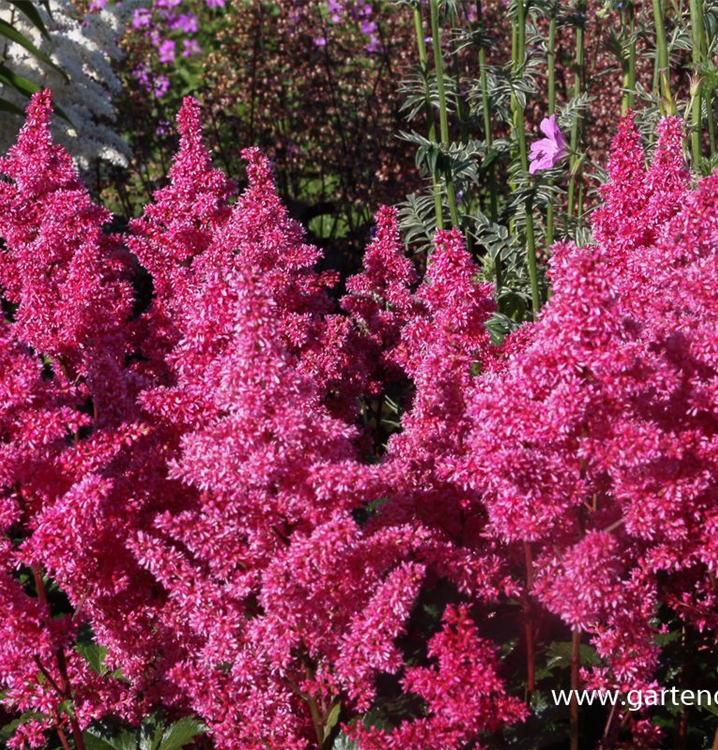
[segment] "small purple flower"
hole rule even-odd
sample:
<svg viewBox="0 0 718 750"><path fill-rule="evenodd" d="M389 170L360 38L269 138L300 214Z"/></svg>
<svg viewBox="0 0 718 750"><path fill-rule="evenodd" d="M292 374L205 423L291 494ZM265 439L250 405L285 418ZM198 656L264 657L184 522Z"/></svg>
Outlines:
<svg viewBox="0 0 718 750"><path fill-rule="evenodd" d="M182 40L183 46L183 57L190 57L201 53L201 49L199 45L196 40L192 39L186 39Z"/></svg>
<svg viewBox="0 0 718 750"><path fill-rule="evenodd" d="M153 86L153 92L156 98L160 99L165 96L170 86L170 81L168 77L164 75L159 75L154 79Z"/></svg>
<svg viewBox="0 0 718 750"><path fill-rule="evenodd" d="M537 171L553 168L567 153L566 143L557 123L555 115L552 115L548 118L544 118L540 125L540 130L547 137L537 141L532 144L529 156L530 161L529 172L534 175Z"/></svg>
<svg viewBox="0 0 718 750"><path fill-rule="evenodd" d="M336 24L341 22L343 17L344 9L341 3L336 0L329 0L328 8L330 15L330 19L332 23Z"/></svg>
<svg viewBox="0 0 718 750"><path fill-rule="evenodd" d="M159 59L160 63L166 64L174 62L175 58L175 42L171 40L164 40L159 47Z"/></svg>
<svg viewBox="0 0 718 750"><path fill-rule="evenodd" d="M174 15L168 19L168 27L174 30L179 30L186 34L196 33L199 28L197 17L192 13Z"/></svg>
<svg viewBox="0 0 718 750"><path fill-rule="evenodd" d="M379 40L375 35L371 35L368 42L365 46L366 51L371 54L374 54L382 50L382 46Z"/></svg>
<svg viewBox="0 0 718 750"><path fill-rule="evenodd" d="M215 8L224 7L225 3L225 0L206 0L206 3L207 7L211 8Z"/></svg>
<svg viewBox="0 0 718 750"><path fill-rule="evenodd" d="M139 8L134 10L132 24L134 28L141 28L146 27L150 25L152 19L151 14L149 10L145 8Z"/></svg>

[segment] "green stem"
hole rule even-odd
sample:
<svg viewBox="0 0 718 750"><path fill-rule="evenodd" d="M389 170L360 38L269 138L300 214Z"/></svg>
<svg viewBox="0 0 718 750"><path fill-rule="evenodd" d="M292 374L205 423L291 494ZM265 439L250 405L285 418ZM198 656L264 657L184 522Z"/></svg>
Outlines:
<svg viewBox="0 0 718 750"><path fill-rule="evenodd" d="M576 42L573 97L574 101L581 95L585 53L584 36L584 30L586 4L586 0L580 0L577 4L577 12L579 16L576 32ZM580 114L577 108L572 123L570 138L570 149L571 153L570 164L570 175L568 190L568 203L567 212L569 220L572 218L575 200L576 183L579 176L578 171L579 164L578 145L580 122Z"/></svg>
<svg viewBox="0 0 718 750"><path fill-rule="evenodd" d="M428 129L428 139L434 142L436 138L436 129L435 118L431 100L428 73L428 59L421 10L421 5L417 3L413 8L415 34L419 53L420 66L423 79L426 102L426 114ZM432 170L432 188L434 197L436 224L439 229L444 229L444 224L441 189L440 184Z"/></svg>
<svg viewBox="0 0 718 750"><path fill-rule="evenodd" d="M653 6L654 20L656 32L656 51L658 63L658 72L660 87L660 94L659 98L661 114L675 114L675 103L672 96L670 88L670 72L668 46L665 29L662 0L653 0ZM691 0L692 5L696 0Z"/></svg>
<svg viewBox="0 0 718 750"><path fill-rule="evenodd" d="M701 0L690 0L690 10L692 41L692 59L694 66L694 75L698 78L698 68L702 61L703 33L703 12ZM699 89L692 98L692 120L691 147L694 169L698 165L701 159L702 97Z"/></svg>
<svg viewBox="0 0 718 750"><path fill-rule="evenodd" d="M631 38L629 52L629 69L628 86L629 90L628 97L628 105L630 109L634 109L635 103L636 75L636 53L637 41L635 37L635 13L632 7L629 11L630 17L630 32Z"/></svg>
<svg viewBox="0 0 718 750"><path fill-rule="evenodd" d="M556 81L555 48L556 26L556 3L552 3L549 24L549 29L547 55L548 111L549 116L555 114L556 108ZM550 194L547 206L546 225L546 245L550 248L554 240L554 208ZM553 182L549 182L550 187Z"/></svg>
<svg viewBox="0 0 718 750"><path fill-rule="evenodd" d="M532 303L532 308L535 314L540 310L541 303L538 279L533 218L533 195L529 193L525 203L526 215L525 241L526 245L528 270L531 289ZM514 125L519 148L519 155L521 168L524 174L528 174L528 155L525 126L525 115L524 108L515 93L512 93L512 109L514 116ZM522 71L525 64L526 49L525 45L526 41L525 10L524 0L518 0L515 27L515 37L516 41L515 56L513 60L513 74L517 75Z"/></svg>
<svg viewBox="0 0 718 750"><path fill-rule="evenodd" d="M482 111L485 142L487 155L491 156L493 141L490 102L489 98L487 74L486 50L482 40L479 47L478 55L480 74ZM498 223L498 201L495 166L492 162L488 169L490 212L492 222ZM496 293L499 294L503 285L501 261L499 257L495 257ZM485 29L484 24L482 2L478 0L476 4L478 28L479 32L483 33Z"/></svg>
<svg viewBox="0 0 718 750"><path fill-rule="evenodd" d="M717 150L716 137L714 125L714 91L712 88L706 95L707 124L709 135L709 139L710 155L712 159L715 155ZM711 43L710 35L704 33L702 44L702 60L707 56L707 51L710 47ZM703 9L701 6L701 25L705 33L705 28L702 22L703 18Z"/></svg>
<svg viewBox="0 0 718 750"><path fill-rule="evenodd" d="M438 0L430 0L430 9L432 44L434 56L435 70L439 100L439 115L441 143L447 157L449 152L450 142L449 138L448 111L444 75L444 67L441 46L441 32L439 26L439 15ZM445 181L452 224L456 227L460 226L454 185L450 165L446 170Z"/></svg>
<svg viewBox="0 0 718 750"><path fill-rule="evenodd" d="M621 12L622 26L628 38L628 60L623 59L622 62L624 68L623 85L624 92L622 99L622 115L624 115L630 110L634 109L635 99L636 60L635 17L631 4L627 6L627 10Z"/></svg>

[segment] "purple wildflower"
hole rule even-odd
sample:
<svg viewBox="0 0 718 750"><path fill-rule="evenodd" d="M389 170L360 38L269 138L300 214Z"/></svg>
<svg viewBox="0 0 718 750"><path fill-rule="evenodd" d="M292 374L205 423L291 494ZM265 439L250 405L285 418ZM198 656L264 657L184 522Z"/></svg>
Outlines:
<svg viewBox="0 0 718 750"><path fill-rule="evenodd" d="M548 118L544 118L540 125L540 130L547 137L537 141L532 144L529 156L530 161L529 172L534 175L537 171L554 168L567 152L565 140L556 121L555 114Z"/></svg>
<svg viewBox="0 0 718 750"><path fill-rule="evenodd" d="M132 24L134 28L141 28L149 26L151 22L151 15L150 11L146 8L138 8L134 10Z"/></svg>
<svg viewBox="0 0 718 750"><path fill-rule="evenodd" d="M198 20L193 13L176 14L168 19L168 26L174 30L179 30L186 34L196 33L199 28Z"/></svg>
<svg viewBox="0 0 718 750"><path fill-rule="evenodd" d="M174 62L175 58L175 42L171 40L164 40L159 47L159 62L165 64Z"/></svg>
<svg viewBox="0 0 718 750"><path fill-rule="evenodd" d="M201 53L201 49L199 45L196 40L192 39L185 39L182 41L183 45L183 53L182 53L184 57L190 57Z"/></svg>

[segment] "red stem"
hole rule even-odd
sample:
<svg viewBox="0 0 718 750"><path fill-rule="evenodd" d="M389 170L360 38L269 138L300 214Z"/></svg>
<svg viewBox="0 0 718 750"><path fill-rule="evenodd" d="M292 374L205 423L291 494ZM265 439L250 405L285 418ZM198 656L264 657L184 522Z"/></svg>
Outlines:
<svg viewBox="0 0 718 750"><path fill-rule="evenodd" d="M579 709L577 695L579 684L580 652L581 634L580 629L576 628L572 634L571 671L571 690L570 717L570 750L578 750L579 744Z"/></svg>
<svg viewBox="0 0 718 750"><path fill-rule="evenodd" d="M523 604L525 623L526 651L527 655L527 700L530 701L532 696L535 691L535 651L533 617L533 610L530 597L530 594L533 588L533 582L534 576L533 571L532 550L529 542L525 542L526 579L527 585Z"/></svg>

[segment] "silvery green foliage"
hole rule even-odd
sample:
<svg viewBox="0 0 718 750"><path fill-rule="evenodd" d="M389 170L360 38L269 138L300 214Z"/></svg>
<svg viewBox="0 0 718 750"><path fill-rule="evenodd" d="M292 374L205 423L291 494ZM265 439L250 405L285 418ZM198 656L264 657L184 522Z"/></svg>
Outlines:
<svg viewBox="0 0 718 750"><path fill-rule="evenodd" d="M39 49L51 58L66 75L47 66L18 44L6 42L6 62L12 70L40 87L50 87L57 107L68 119L55 116L53 125L54 135L69 151L81 170L89 173L100 161L125 166L130 152L128 146L114 129L117 114L112 99L120 90L121 84L112 67L112 62L122 57L119 45L136 2L117 3L98 12L90 12L83 16L70 0L50 0L46 7L41 4L36 5L49 33L49 40L6 0L0 0L0 18L10 22ZM9 113L1 113L0 150L4 151L14 141L22 120ZM22 94L0 83L0 96L23 109L27 101Z"/></svg>

